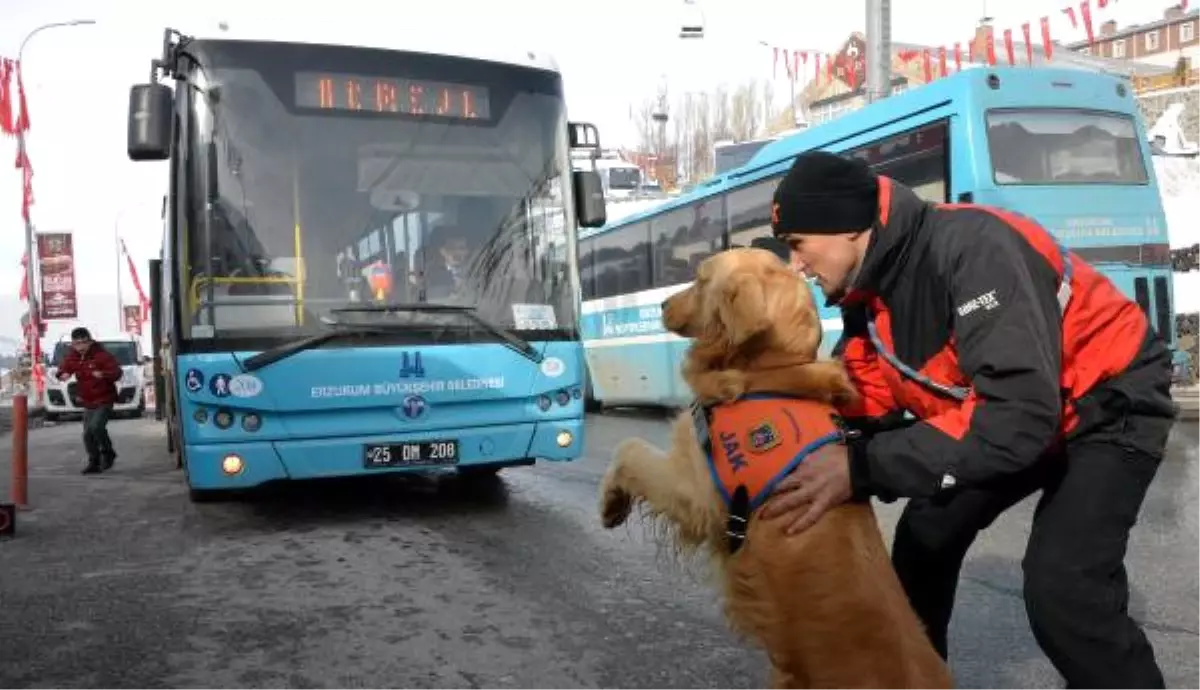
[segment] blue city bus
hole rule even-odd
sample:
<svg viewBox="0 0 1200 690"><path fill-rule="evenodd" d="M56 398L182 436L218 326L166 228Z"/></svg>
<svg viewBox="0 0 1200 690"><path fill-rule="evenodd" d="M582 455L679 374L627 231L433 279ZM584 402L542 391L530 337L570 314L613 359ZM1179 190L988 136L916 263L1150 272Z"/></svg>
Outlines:
<svg viewBox="0 0 1200 690"><path fill-rule="evenodd" d="M362 44L363 38L327 44L188 37L168 29L150 82L131 87L127 154L134 161L169 161L169 182L160 259L153 263L156 377L169 446L195 500L275 481L447 468L475 477L540 460L572 461L582 453L584 364L578 322L577 227L605 224L602 183L594 171L571 171L570 150L600 148L595 127L566 120L562 80L551 57L519 49L507 55L429 52Z"/></svg>
<svg viewBox="0 0 1200 690"><path fill-rule="evenodd" d="M703 258L731 246L749 246L755 238L769 236L770 200L779 181L800 152L823 149L865 160L873 169L914 189L922 198L935 202L972 202L1008 208L1037 219L1080 256L1100 269L1143 308L1153 325L1174 345L1173 287L1166 222L1143 125L1132 91L1125 80L1097 73L1061 69L974 68L864 107L829 123L769 143L742 166L707 181L690 193L579 236L583 336L589 376L588 404L681 406L692 396L678 373L687 341L662 329L660 303L687 285ZM828 355L841 333L841 320L836 308L822 308L823 354Z"/></svg>

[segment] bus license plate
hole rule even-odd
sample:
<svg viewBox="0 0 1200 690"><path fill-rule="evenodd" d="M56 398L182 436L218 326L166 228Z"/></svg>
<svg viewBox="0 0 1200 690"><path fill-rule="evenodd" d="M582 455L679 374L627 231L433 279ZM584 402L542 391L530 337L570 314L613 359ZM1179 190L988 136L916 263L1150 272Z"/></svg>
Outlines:
<svg viewBox="0 0 1200 690"><path fill-rule="evenodd" d="M429 441L389 444L369 444L364 447L364 463L366 467L431 466L451 465L457 464L459 456L459 446L457 440L436 440Z"/></svg>

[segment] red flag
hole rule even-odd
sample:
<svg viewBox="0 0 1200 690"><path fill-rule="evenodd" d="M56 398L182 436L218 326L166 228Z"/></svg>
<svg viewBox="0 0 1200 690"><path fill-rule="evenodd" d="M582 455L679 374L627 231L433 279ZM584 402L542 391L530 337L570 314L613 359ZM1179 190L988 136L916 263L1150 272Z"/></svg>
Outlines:
<svg viewBox="0 0 1200 690"><path fill-rule="evenodd" d="M1073 29L1078 28L1078 21L1075 12L1074 7L1067 7L1062 10L1067 16L1070 22Z"/></svg>
<svg viewBox="0 0 1200 690"><path fill-rule="evenodd" d="M799 81L800 71L800 63L802 51L793 51L792 58L792 73L795 79Z"/></svg>
<svg viewBox="0 0 1200 690"><path fill-rule="evenodd" d="M1094 43L1094 34L1091 16L1090 5L1089 0L1084 0L1080 3L1081 17L1082 17L1089 44Z"/></svg>
<svg viewBox="0 0 1200 690"><path fill-rule="evenodd" d="M1097 8L1099 9L1105 9L1108 3L1108 0L1096 0Z"/></svg>
<svg viewBox="0 0 1200 690"><path fill-rule="evenodd" d="M29 277L28 268L28 254L23 254L21 261L23 272L19 290L19 299L23 301L28 300L28 281Z"/></svg>
<svg viewBox="0 0 1200 690"><path fill-rule="evenodd" d="M786 49L782 49L783 55L783 60L786 72L789 80L794 80L795 76L792 67L792 63L789 57L789 51Z"/></svg>
<svg viewBox="0 0 1200 690"><path fill-rule="evenodd" d="M819 83L821 74L821 53L814 53L814 81Z"/></svg>
<svg viewBox="0 0 1200 690"><path fill-rule="evenodd" d="M14 134L15 130L12 115L10 88L10 76L12 69L12 61L6 58L0 58L0 133L7 134Z"/></svg>
<svg viewBox="0 0 1200 690"><path fill-rule="evenodd" d="M1051 59L1053 52L1053 48L1050 31L1049 16L1045 16L1040 19L1044 55L1047 61Z"/></svg>
<svg viewBox="0 0 1200 690"><path fill-rule="evenodd" d="M962 67L962 57L961 46L959 42L954 43L954 52L955 66L956 72L961 71Z"/></svg>
<svg viewBox="0 0 1200 690"><path fill-rule="evenodd" d="M126 248L123 238L120 242L122 252L126 257L131 276L131 280L138 295L139 301L141 308L141 321L144 322L149 318L150 304L141 286L139 277L134 263Z"/></svg>
<svg viewBox="0 0 1200 690"><path fill-rule="evenodd" d="M1015 64L1014 47L1011 29L1005 29L1003 33L1004 42L1006 54L1010 66Z"/></svg>
<svg viewBox="0 0 1200 690"><path fill-rule="evenodd" d="M994 33L989 30L986 35L986 58L989 66L994 66L997 62L995 51Z"/></svg>
<svg viewBox="0 0 1200 690"><path fill-rule="evenodd" d="M948 76L947 63L947 52L945 47L941 46L938 50L939 64L939 76L944 77Z"/></svg>
<svg viewBox="0 0 1200 690"><path fill-rule="evenodd" d="M1022 24L1023 35L1028 65L1032 66L1033 62L1033 51L1031 41L1031 27L1029 21Z"/></svg>
<svg viewBox="0 0 1200 690"><path fill-rule="evenodd" d="M17 81L19 104L19 109L14 126L17 131L28 131L30 128L30 120L27 105L25 92L23 87L22 72L20 63L14 63Z"/></svg>
<svg viewBox="0 0 1200 690"><path fill-rule="evenodd" d="M928 83L933 80L930 50L926 49L922 51L923 65L923 74L925 82Z"/></svg>
<svg viewBox="0 0 1200 690"><path fill-rule="evenodd" d="M779 58L779 53L780 49L777 47L773 47L773 78L777 77L777 70Z"/></svg>
<svg viewBox="0 0 1200 690"><path fill-rule="evenodd" d="M833 56L827 54L825 62L826 64L826 72L827 78L831 83L834 78L834 67Z"/></svg>

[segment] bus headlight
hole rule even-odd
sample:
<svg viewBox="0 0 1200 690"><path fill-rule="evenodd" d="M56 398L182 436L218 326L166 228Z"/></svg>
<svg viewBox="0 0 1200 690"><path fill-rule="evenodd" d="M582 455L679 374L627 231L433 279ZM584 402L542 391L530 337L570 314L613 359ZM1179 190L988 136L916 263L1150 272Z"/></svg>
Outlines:
<svg viewBox="0 0 1200 690"><path fill-rule="evenodd" d="M256 413L249 413L244 415L242 421L242 426L245 431L254 432L261 428L261 419Z"/></svg>
<svg viewBox="0 0 1200 690"><path fill-rule="evenodd" d="M573 442L573 435L570 431L562 430L556 435L556 443L561 448L568 448Z"/></svg>
<svg viewBox="0 0 1200 690"><path fill-rule="evenodd" d="M194 421L198 424L205 424L208 420L208 414L207 410L203 408L199 408L194 411L193 416Z"/></svg>
<svg viewBox="0 0 1200 690"><path fill-rule="evenodd" d="M227 475L236 475L241 473L244 468L244 463L241 457L235 454L229 454L224 457L222 461L222 471Z"/></svg>

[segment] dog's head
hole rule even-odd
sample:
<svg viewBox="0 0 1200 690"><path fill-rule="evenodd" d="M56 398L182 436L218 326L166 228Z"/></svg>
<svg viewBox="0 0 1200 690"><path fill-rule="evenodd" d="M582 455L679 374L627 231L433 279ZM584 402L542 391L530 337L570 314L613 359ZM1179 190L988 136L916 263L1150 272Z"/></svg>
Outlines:
<svg viewBox="0 0 1200 690"><path fill-rule="evenodd" d="M686 289L670 297L663 305L663 325L672 332L695 340L694 353L707 353L722 360L721 366L728 367L768 351L786 355L794 362L815 361L822 335L819 316L812 292L807 283L797 275L774 253L762 249L738 248L717 253L700 264L694 282Z"/></svg>

